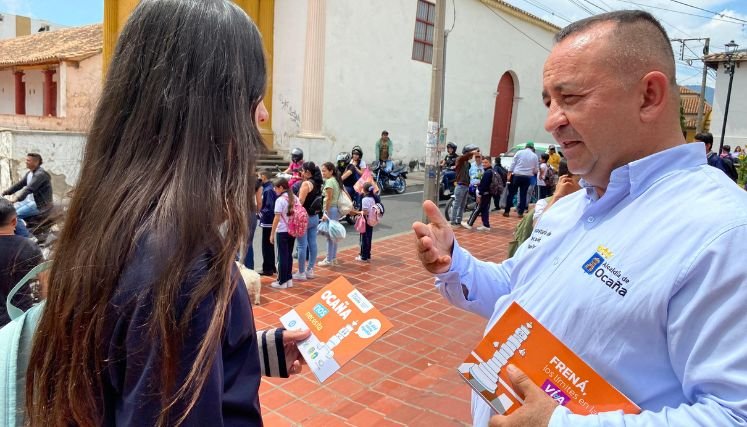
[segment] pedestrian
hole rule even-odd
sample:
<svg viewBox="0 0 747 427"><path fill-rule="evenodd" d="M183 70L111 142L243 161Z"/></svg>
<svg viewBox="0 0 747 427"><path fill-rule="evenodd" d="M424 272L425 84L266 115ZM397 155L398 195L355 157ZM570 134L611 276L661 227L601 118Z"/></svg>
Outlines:
<svg viewBox="0 0 747 427"><path fill-rule="evenodd" d="M537 176L538 200L542 200L550 195L550 191L552 184L550 181L549 183L552 172L547 171L550 167L548 163L550 157L548 153L541 154L538 174Z"/></svg>
<svg viewBox="0 0 747 427"><path fill-rule="evenodd" d="M298 272L293 275L293 280L305 280L315 278L314 268L316 261L318 249L317 246L317 229L323 210L323 202L322 189L324 182L320 169L314 162L304 162L302 169L302 175L304 180L300 188L299 196L299 200L308 214L308 223L306 235L297 237L298 259Z"/></svg>
<svg viewBox="0 0 747 427"><path fill-rule="evenodd" d="M472 143L463 147L461 156L456 161L456 183L454 197L454 202L451 214L451 225L454 227L459 227L462 221L462 217L466 206L469 193L470 181L470 160L479 152L479 148Z"/></svg>
<svg viewBox="0 0 747 427"><path fill-rule="evenodd" d="M500 176L503 184L501 191L493 195L494 202L494 206L493 211L500 211L500 201L502 197L503 193L507 191L507 179L508 171L501 165L501 156L496 156L494 160L493 172Z"/></svg>
<svg viewBox="0 0 747 427"><path fill-rule="evenodd" d="M376 160L383 164L382 166L386 172L391 172L393 169L393 162L391 159L393 152L393 143L389 136L389 132L385 130L381 132L381 136L379 140L375 143Z"/></svg>
<svg viewBox="0 0 747 427"><path fill-rule="evenodd" d="M513 205L513 200L517 193L519 193L519 199L517 205L517 213L520 219L528 206L528 194L532 179L537 175L539 167L539 161L534 151L534 142L528 141L524 149L520 150L514 155L507 178L508 190L508 194L504 211L503 216L508 218L510 210Z"/></svg>
<svg viewBox="0 0 747 427"><path fill-rule="evenodd" d="M491 189L493 181L494 173L491 167L491 160L490 156L483 156L481 160L483 172L479 183L476 190L476 207L467 223L461 223L466 229L471 229L479 214L483 224L476 229L479 231L491 231L489 220L490 210L490 206L493 195Z"/></svg>
<svg viewBox="0 0 747 427"><path fill-rule="evenodd" d="M325 162L321 168L322 175L324 179L323 196L323 204L324 208L322 221L339 221L340 215L337 207L337 203L342 188L342 184L334 164L330 162ZM318 263L319 266L325 267L338 265L337 252L338 242L328 234L327 239L327 254L326 258Z"/></svg>
<svg viewBox="0 0 747 427"><path fill-rule="evenodd" d="M452 304L488 319L486 330L490 330L512 302L516 302L611 385L642 409L640 415L625 415L611 407L587 416L575 415L554 400L512 364L501 377L511 384L524 405L509 416L495 415L480 395L472 394L473 425L483 426L726 426L747 424L747 343L743 338L747 325L744 308L747 304L747 264L734 262L734 253L742 253L747 239L747 194L707 164L701 144L686 144L680 129L680 100L671 42L661 24L648 12L622 10L595 15L571 24L558 32L543 71L543 100L548 112L544 127L560 145L572 173L581 175L583 188L560 199L536 224L542 231L520 246L514 257L499 264L477 260L458 244L451 229L431 201L423 204L430 224L414 223L418 254L425 268L436 276L438 289ZM708 209L688 209L694 201Z"/></svg>
<svg viewBox="0 0 747 427"><path fill-rule="evenodd" d="M249 270L254 270L254 255L253 240L259 220L259 217L254 211L249 216L249 227L248 231L249 235L245 252L244 264ZM255 192L254 196L255 200L255 206L261 206L262 194L262 182L258 175L255 186Z"/></svg>
<svg viewBox="0 0 747 427"><path fill-rule="evenodd" d="M377 203L374 192L374 185L368 182L364 184L361 205L362 203L361 211L356 212L357 214L362 215L366 222L365 231L360 234L360 253L355 259L355 261L366 263L370 262L371 257L373 225L369 224L368 218Z"/></svg>
<svg viewBox="0 0 747 427"><path fill-rule="evenodd" d="M274 208L274 218L272 223L270 241L277 246L278 264L278 276L277 280L271 283L271 287L278 289L285 289L293 287L292 277L293 257L293 250L295 242L295 238L290 235L288 225L290 216L292 216L296 197L291 190L287 179L275 177L272 182L274 192L277 196Z"/></svg>
<svg viewBox="0 0 747 427"><path fill-rule="evenodd" d="M260 178L262 185L262 190L261 203L259 213L259 225L262 230L262 251L263 261L261 275L266 276L271 276L277 273L275 253L275 246L272 239L272 226L275 215L274 211L277 195L274 190L272 181L273 173L270 169L266 169L260 172Z"/></svg>
<svg viewBox="0 0 747 427"><path fill-rule="evenodd" d="M549 153L548 165L553 168L556 173L559 172L561 157L557 152L554 144L550 144L548 147L548 155Z"/></svg>
<svg viewBox="0 0 747 427"><path fill-rule="evenodd" d="M262 374L286 376L300 370L300 355L295 343L310 334L282 330L256 331L250 300L234 258L247 236L248 215L254 208L255 161L263 146L258 124L269 119L262 100L266 86L265 60L260 33L245 13L229 0L145 0L139 3L124 25L112 57L88 134L79 176L56 247L49 277L48 295L34 336L24 383L26 400L17 407L27 426L262 426L259 391Z"/></svg>
<svg viewBox="0 0 747 427"><path fill-rule="evenodd" d="M4 302L13 288L26 274L43 261L42 252L36 243L29 239L15 234L16 224L18 220L16 211L12 203L0 197L0 300ZM23 310L30 308L33 303L33 299L30 287L27 285L17 293L12 302L17 307ZM2 303L0 307L0 328L10 321L6 308L6 304Z"/></svg>

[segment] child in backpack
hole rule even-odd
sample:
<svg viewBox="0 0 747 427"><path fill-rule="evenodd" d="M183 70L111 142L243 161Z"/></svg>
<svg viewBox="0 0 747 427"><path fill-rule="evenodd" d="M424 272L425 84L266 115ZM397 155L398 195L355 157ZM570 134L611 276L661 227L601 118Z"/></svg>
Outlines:
<svg viewBox="0 0 747 427"><path fill-rule="evenodd" d="M355 261L368 263L370 262L372 241L373 225L369 224L368 219L372 209L375 209L376 199L374 192L374 186L370 183L365 183L363 187L363 196L361 204L361 211L357 211L366 219L366 225L365 232L360 233L360 254L355 259Z"/></svg>
<svg viewBox="0 0 747 427"><path fill-rule="evenodd" d="M271 287L278 289L285 289L293 287L292 278L292 274L293 258L292 253L295 239L289 232L288 224L290 215L292 215L295 204L295 197L290 188L288 180L284 178L275 178L272 182L275 193L278 197L276 198L274 211L275 215L272 225L272 232L270 238L273 245L277 241L278 264L278 276L277 280L271 283Z"/></svg>

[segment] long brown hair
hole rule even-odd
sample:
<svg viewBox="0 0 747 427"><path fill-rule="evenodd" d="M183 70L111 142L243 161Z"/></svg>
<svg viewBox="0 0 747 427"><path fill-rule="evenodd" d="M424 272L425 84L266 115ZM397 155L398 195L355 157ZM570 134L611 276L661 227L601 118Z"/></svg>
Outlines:
<svg viewBox="0 0 747 427"><path fill-rule="evenodd" d="M137 6L120 36L88 137L80 175L55 254L46 306L35 336L27 375L26 400L28 420L32 426L102 425L104 413L104 388L101 377L108 363L103 321L124 269L132 259L136 243L148 235L167 240L170 252L158 261L160 268L147 291L154 307L147 322L147 343L159 349L160 360L159 383L154 385L162 406L157 425L179 425L196 403L221 340L229 300L236 286L230 275L233 259L247 232L247 219L254 210L255 157L262 146L254 115L265 89L266 70L259 32L242 10L227 0L144 0ZM207 330L184 382L176 382L182 338L197 306L208 297L215 303ZM198 256L209 253L207 268L190 291L183 311L178 311L176 302ZM218 229L228 230L223 238Z"/></svg>

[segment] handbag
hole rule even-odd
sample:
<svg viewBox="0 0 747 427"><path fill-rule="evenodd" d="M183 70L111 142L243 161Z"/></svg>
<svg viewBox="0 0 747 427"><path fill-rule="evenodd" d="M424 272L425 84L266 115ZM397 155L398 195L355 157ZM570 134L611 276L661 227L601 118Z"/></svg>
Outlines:
<svg viewBox="0 0 747 427"><path fill-rule="evenodd" d="M345 190L340 190L340 194L339 194L337 202L337 206L340 216L343 217L347 215L353 208L353 203L350 197Z"/></svg>

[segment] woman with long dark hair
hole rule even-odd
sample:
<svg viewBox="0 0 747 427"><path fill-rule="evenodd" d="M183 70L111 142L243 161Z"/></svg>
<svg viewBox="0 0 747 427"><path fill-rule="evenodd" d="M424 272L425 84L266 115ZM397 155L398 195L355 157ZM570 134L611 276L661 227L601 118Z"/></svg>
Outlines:
<svg viewBox="0 0 747 427"><path fill-rule="evenodd" d="M254 212L255 159L262 145L257 123L268 118L263 102L266 74L260 34L243 10L226 0L144 0L137 6L120 35L89 133L80 175L54 256L46 305L35 335L26 381L26 413L30 426L171 425L261 425L258 391L261 373L285 375L300 368L296 350L283 354L283 342L303 337L279 330L258 340L247 292L233 262L238 249L247 234L247 217Z"/></svg>
<svg viewBox="0 0 747 427"><path fill-rule="evenodd" d="M323 209L321 201L322 189L324 182L320 169L314 162L305 162L302 167L301 174L304 180L301 185L299 191L299 200L305 209L308 215L308 223L306 235L297 237L298 256L298 272L293 274L293 279L298 281L315 278L314 267L316 263L317 251L317 229Z"/></svg>

